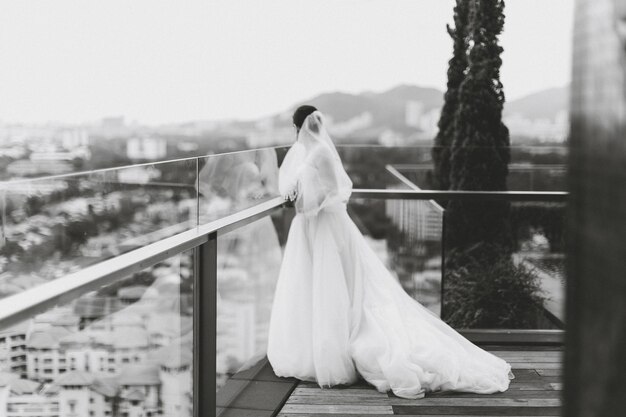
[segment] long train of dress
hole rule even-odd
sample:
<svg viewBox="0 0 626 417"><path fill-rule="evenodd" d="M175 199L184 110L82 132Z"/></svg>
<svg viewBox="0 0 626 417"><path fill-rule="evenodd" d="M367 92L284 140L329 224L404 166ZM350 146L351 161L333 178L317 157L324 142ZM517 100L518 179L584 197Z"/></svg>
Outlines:
<svg viewBox="0 0 626 417"><path fill-rule="evenodd" d="M268 357L276 375L317 382L322 387L353 383L361 376L382 392L392 390L398 397L419 398L427 391L450 390L488 394L507 390L512 377L510 365L503 360L479 348L460 335L431 312L409 296L369 246L347 213L345 204L339 203L322 209L314 217L298 213L292 223L276 290L270 325Z"/></svg>

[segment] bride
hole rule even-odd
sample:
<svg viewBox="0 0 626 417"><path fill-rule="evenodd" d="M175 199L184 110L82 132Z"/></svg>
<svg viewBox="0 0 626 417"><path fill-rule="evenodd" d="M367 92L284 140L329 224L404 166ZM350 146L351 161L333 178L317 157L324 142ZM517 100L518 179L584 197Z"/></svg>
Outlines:
<svg viewBox="0 0 626 417"><path fill-rule="evenodd" d="M342 165L339 155L326 131L321 113L311 106L302 106L293 114L293 121L298 133L296 142L288 152L280 169L279 188L282 195L295 203L296 214L291 226L277 285L270 324L267 356L276 375L316 382L322 387L355 383L361 376L383 393L391 390L396 396L412 399L423 397L426 391L451 390L485 394L506 391L513 376L510 365L503 360L477 347L408 295L371 249L347 213L346 204L351 194L352 184Z"/></svg>

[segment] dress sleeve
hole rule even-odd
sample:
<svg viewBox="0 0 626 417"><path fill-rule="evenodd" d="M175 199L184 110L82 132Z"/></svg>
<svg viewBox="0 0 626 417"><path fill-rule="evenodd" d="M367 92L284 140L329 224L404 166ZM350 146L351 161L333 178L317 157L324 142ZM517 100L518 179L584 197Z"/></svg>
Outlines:
<svg viewBox="0 0 626 417"><path fill-rule="evenodd" d="M305 161L300 177L298 191L298 197L296 201L296 209L301 212L306 216L315 216L324 208L343 203L347 203L351 192L352 183L343 168L340 161L333 157L333 154L322 145L311 152Z"/></svg>
<svg viewBox="0 0 626 417"><path fill-rule="evenodd" d="M281 165L279 172L278 185L279 191L282 197L287 200L292 200L298 195L299 183L304 167L306 156L306 151L303 145L297 142L288 151Z"/></svg>

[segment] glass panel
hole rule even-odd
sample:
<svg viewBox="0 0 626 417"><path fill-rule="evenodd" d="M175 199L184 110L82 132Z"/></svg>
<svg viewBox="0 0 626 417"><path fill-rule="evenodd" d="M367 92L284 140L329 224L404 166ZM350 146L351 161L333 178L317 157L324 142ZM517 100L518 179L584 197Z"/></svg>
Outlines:
<svg viewBox="0 0 626 417"><path fill-rule="evenodd" d="M429 171L432 164L431 147L394 147L372 146L344 146L337 147L345 168L353 182L355 188L385 189L383 188L404 189L406 186L396 168L409 164L415 164L429 166Z"/></svg>
<svg viewBox="0 0 626 417"><path fill-rule="evenodd" d="M350 215L374 251L399 281L408 294L436 314L440 314L441 306L441 271L443 209L436 203L432 201L402 200L379 200L361 199L352 197L348 207Z"/></svg>
<svg viewBox="0 0 626 417"><path fill-rule="evenodd" d="M15 326L0 329L0 370L3 376L3 386L11 388L4 392L3 402L12 415L71 416L192 416L192 351L193 343L192 308L193 252L186 252L126 278L87 294L65 305L61 305L29 318Z"/></svg>
<svg viewBox="0 0 626 417"><path fill-rule="evenodd" d="M527 203L516 202L511 205L511 224L516 245L513 256L515 263L531 271L536 275L539 288L543 293L543 303L544 312L550 323L539 322L549 328L553 324L562 329L565 321L565 286L566 282L565 261L565 223L566 203L531 202Z"/></svg>
<svg viewBox="0 0 626 417"><path fill-rule="evenodd" d="M268 148L257 150L214 155L199 159L199 220L201 224L221 218L269 200L278 196L278 166L279 158L284 158L285 148Z"/></svg>
<svg viewBox="0 0 626 417"><path fill-rule="evenodd" d="M197 200L195 186L197 160L186 160L173 162L143 165L76 175L2 184L6 194L2 219L3 241L0 245L0 298L79 270L87 266L146 245L197 226Z"/></svg>
<svg viewBox="0 0 626 417"><path fill-rule="evenodd" d="M217 339L216 375L217 381L217 404L220 409L229 408L236 399L232 390L240 390L243 377L239 378L235 374L248 370L264 358L266 353L269 324L274 292L282 260L281 240L280 235L287 229L290 220L289 211L285 210L276 213L274 217L268 216L218 238L218 256Z"/></svg>
<svg viewBox="0 0 626 417"><path fill-rule="evenodd" d="M386 147L380 146L341 145L338 149L347 171L354 183L355 188L384 188L403 189L403 180L408 180L421 189L436 189L433 176L433 146ZM508 190L525 191L546 191L565 190L566 183L565 178L566 171L567 147L539 146L515 147L511 148L511 160L507 184ZM479 152L484 152L479 148L474 148Z"/></svg>
<svg viewBox="0 0 626 417"><path fill-rule="evenodd" d="M565 284L564 253L565 203L526 202L462 201L450 201L447 207L445 217L445 262L443 319L458 328L563 329L564 315L564 288Z"/></svg>

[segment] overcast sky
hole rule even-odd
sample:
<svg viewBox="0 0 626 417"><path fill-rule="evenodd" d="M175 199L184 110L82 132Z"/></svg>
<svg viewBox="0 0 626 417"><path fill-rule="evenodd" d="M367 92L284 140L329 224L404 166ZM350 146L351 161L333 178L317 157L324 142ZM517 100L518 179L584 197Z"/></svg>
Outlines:
<svg viewBox="0 0 626 417"><path fill-rule="evenodd" d="M451 43L444 26L452 19L454 0L55 0L1 0L0 8L0 122L86 122L112 115L124 115L128 119L152 124L200 119L255 118L285 110L295 103L328 91L381 91L401 83L444 88ZM570 78L573 0L507 0L506 27L501 42L504 48L502 78L508 99L514 99L546 88L568 84Z"/></svg>

